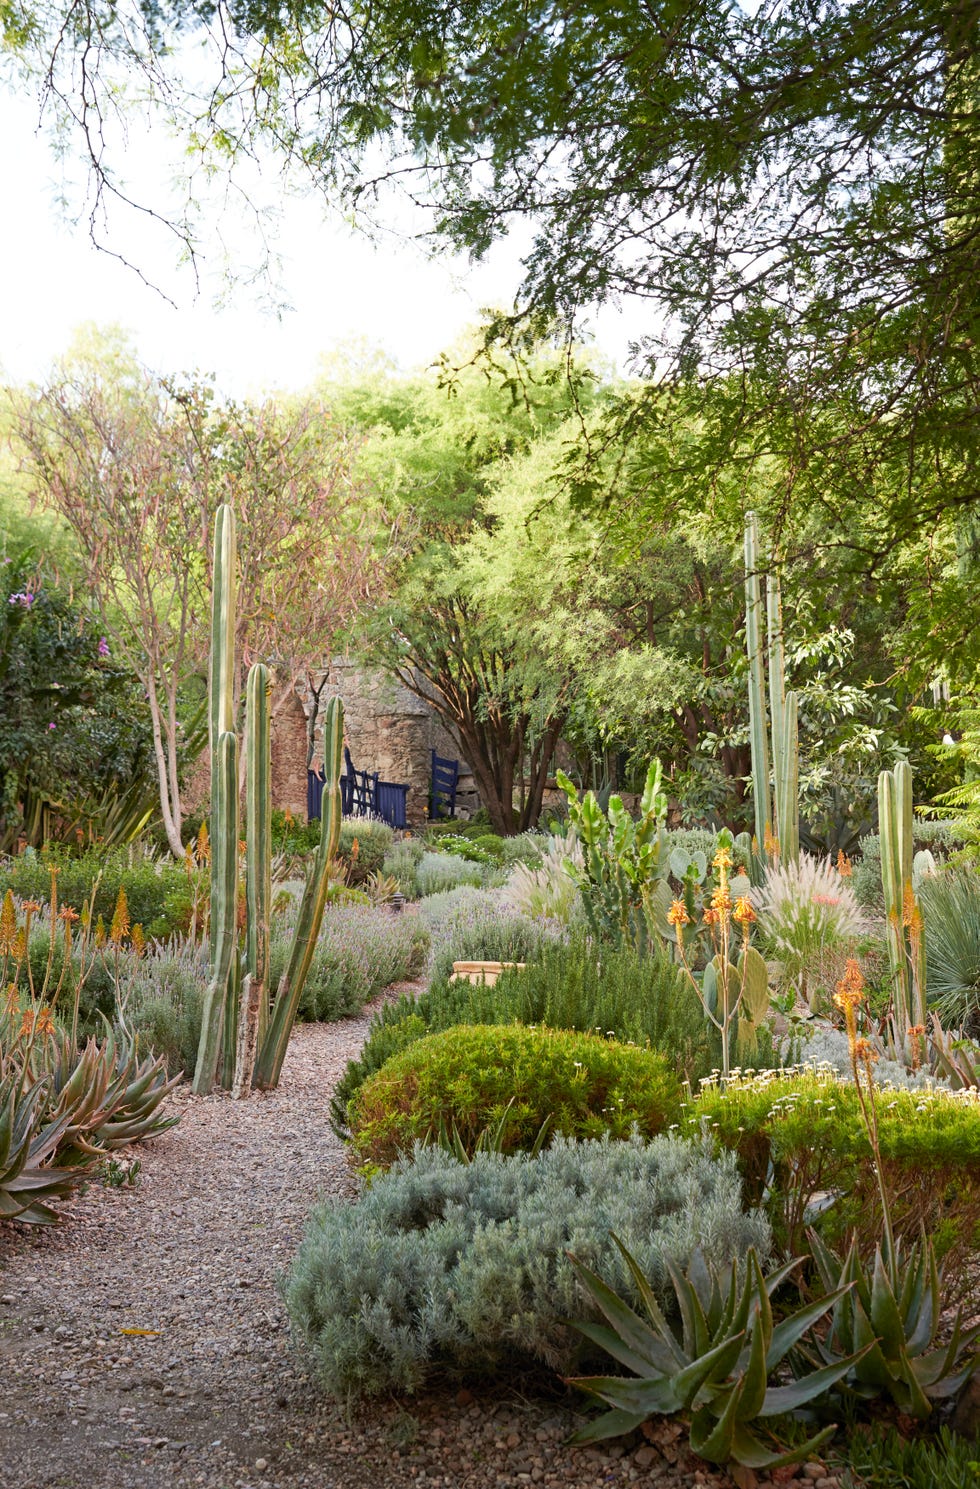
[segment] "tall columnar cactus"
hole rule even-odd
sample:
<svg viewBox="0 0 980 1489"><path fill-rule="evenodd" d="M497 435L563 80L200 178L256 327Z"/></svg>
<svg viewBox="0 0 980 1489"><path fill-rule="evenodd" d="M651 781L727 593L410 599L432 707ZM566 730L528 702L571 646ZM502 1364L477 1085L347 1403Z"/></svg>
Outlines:
<svg viewBox="0 0 980 1489"><path fill-rule="evenodd" d="M913 817L912 772L908 762L899 762L892 771L881 771L878 781L882 879L887 925L887 934L892 981L894 1017L897 1037L904 1042L910 1025L925 1025L925 951L921 912L913 890Z"/></svg>
<svg viewBox="0 0 980 1489"><path fill-rule="evenodd" d="M257 1059L253 1081L258 1089L270 1089L278 1084L290 1034L319 934L328 888L328 868L338 848L342 813L340 783L342 768L344 709L340 699L334 697L327 706L324 731L324 786L321 805L321 834L317 856L306 883L288 963L279 984L270 1022Z"/></svg>
<svg viewBox="0 0 980 1489"><path fill-rule="evenodd" d="M238 743L235 733L226 731L219 736L212 767L212 860L211 975L204 999L198 1056L192 1088L196 1094L206 1094L211 1090L217 1071L219 1055L223 1054L223 1030L237 983L238 942L237 927L238 847Z"/></svg>
<svg viewBox="0 0 980 1489"><path fill-rule="evenodd" d="M217 773L217 753L221 735L235 730L234 684L235 666L235 619L237 600L237 548L235 514L230 504L225 503L218 508L214 521L210 667L209 672L209 743L213 784ZM213 975L217 942L214 930L218 917L217 895L223 891L219 876L212 874L211 899L211 970ZM213 842L223 830L223 825L216 815L216 792L212 783L212 807L209 831Z"/></svg>
<svg viewBox="0 0 980 1489"><path fill-rule="evenodd" d="M754 511L746 513L744 547L745 569L746 635L749 668L749 712L751 760L756 842L761 853L772 835L769 758L762 627L763 609L758 554L758 524Z"/></svg>
<svg viewBox="0 0 980 1489"><path fill-rule="evenodd" d="M241 962L238 929L239 879L239 806L238 743L234 728L236 557L234 513L229 505L221 506L215 520L210 713L212 748L212 905L210 978L205 998L193 1090L200 1095L210 1091L219 1068L222 1084L245 1096L253 1083L266 1089L277 1085L291 1029L320 929L328 885L328 870L339 843L341 812L340 780L343 742L343 707L335 698L327 708L325 740L327 782L324 790L320 847L306 887L289 960L269 1019L269 941L271 902L271 817L270 678L267 666L255 664L248 675L246 717L247 903L246 974L240 997Z"/></svg>
<svg viewBox="0 0 980 1489"><path fill-rule="evenodd" d="M271 725L270 708L271 682L269 670L263 663L255 663L250 670L247 685L246 712L246 896L247 920L246 972L241 995L233 1096L245 1096L250 1088L256 1053L268 1027L269 989L272 843L271 838Z"/></svg>
<svg viewBox="0 0 980 1489"><path fill-rule="evenodd" d="M762 604L759 571L758 529L754 512L746 513L745 550L746 637L749 666L749 705L751 757L757 846L764 855L774 843L783 863L799 859L799 790L797 694L785 690L785 662L781 593L778 575L774 566L767 580L766 603L768 643L769 694L772 725L772 776L775 788L774 810L771 794L761 622Z"/></svg>

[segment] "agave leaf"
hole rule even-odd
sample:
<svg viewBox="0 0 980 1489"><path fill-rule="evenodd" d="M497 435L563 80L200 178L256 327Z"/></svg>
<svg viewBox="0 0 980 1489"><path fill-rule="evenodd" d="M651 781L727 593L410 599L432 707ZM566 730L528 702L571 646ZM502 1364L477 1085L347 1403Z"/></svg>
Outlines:
<svg viewBox="0 0 980 1489"><path fill-rule="evenodd" d="M703 1386L714 1376L723 1382L737 1361L745 1335L740 1333L726 1339L690 1364L673 1378L672 1384L683 1406L692 1405Z"/></svg>
<svg viewBox="0 0 980 1489"><path fill-rule="evenodd" d="M753 1324L749 1357L745 1367L740 1413L741 1420L750 1421L759 1415L766 1398L768 1379L766 1360L769 1335L766 1330L762 1302L756 1304L758 1310ZM771 1312L769 1313L769 1325L771 1334ZM768 1308L767 1296L764 1307ZM762 1291L764 1297L765 1291L763 1286Z"/></svg>
<svg viewBox="0 0 980 1489"><path fill-rule="evenodd" d="M673 1331L669 1328L648 1280L636 1260L622 1241L615 1233L611 1232L611 1238L623 1256L635 1284L642 1303L650 1319L661 1336L670 1335L674 1355L680 1362L680 1357L676 1352L676 1345L673 1338Z"/></svg>
<svg viewBox="0 0 980 1489"><path fill-rule="evenodd" d="M720 1463L730 1462L744 1383L740 1381L733 1385L720 1416L708 1407L702 1407L692 1418L690 1429L690 1442L693 1452L709 1461Z"/></svg>
<svg viewBox="0 0 980 1489"><path fill-rule="evenodd" d="M854 1284L848 1284L802 1308L781 1321L773 1328L767 1359L767 1370L771 1373L818 1319L830 1310L842 1297L850 1292Z"/></svg>
<svg viewBox="0 0 980 1489"><path fill-rule="evenodd" d="M671 1330L664 1319L656 1333L600 1278L570 1253L567 1253L580 1281L602 1312L620 1339L655 1366L655 1360L650 1348L651 1341L655 1344L659 1339L672 1353L679 1367L687 1362L678 1350Z"/></svg>
<svg viewBox="0 0 980 1489"><path fill-rule="evenodd" d="M810 1459L834 1434L836 1428L833 1424L823 1429L806 1442L791 1449L779 1451L768 1448L743 1422L735 1426L732 1444L732 1460L752 1469L769 1469Z"/></svg>
<svg viewBox="0 0 980 1489"><path fill-rule="evenodd" d="M757 1413L760 1417L776 1416L795 1411L832 1388L838 1381L842 1380L867 1351L862 1351L817 1369L787 1385L769 1388L763 1405Z"/></svg>
<svg viewBox="0 0 980 1489"><path fill-rule="evenodd" d="M611 1410L577 1430L568 1441L572 1444L585 1444L623 1435L639 1428L646 1419L645 1415L616 1410Z"/></svg>
<svg viewBox="0 0 980 1489"><path fill-rule="evenodd" d="M873 1268L871 1292L870 1324L881 1343L885 1356L903 1356L906 1348L906 1337L904 1323L899 1311L891 1281L880 1248L876 1250Z"/></svg>
<svg viewBox="0 0 980 1489"><path fill-rule="evenodd" d="M662 1376L637 1379L632 1378L595 1376L591 1377L571 1378L569 1382L597 1397L615 1409L638 1416L640 1422L655 1414L672 1414L682 1409L684 1403L678 1398L672 1379Z"/></svg>
<svg viewBox="0 0 980 1489"><path fill-rule="evenodd" d="M604 1325L585 1321L573 1321L572 1326L579 1333L598 1345L619 1362L638 1375L646 1375L652 1365L666 1374L673 1374L676 1370L676 1362L670 1352L651 1336L649 1347L651 1356L640 1355L623 1342L614 1330ZM655 1349L659 1357L654 1357Z"/></svg>

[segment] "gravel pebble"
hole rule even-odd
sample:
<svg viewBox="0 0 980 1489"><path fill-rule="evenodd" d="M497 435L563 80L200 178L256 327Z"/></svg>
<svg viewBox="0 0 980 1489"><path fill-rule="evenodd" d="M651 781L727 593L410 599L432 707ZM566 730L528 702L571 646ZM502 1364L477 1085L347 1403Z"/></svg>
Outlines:
<svg viewBox="0 0 980 1489"><path fill-rule="evenodd" d="M308 1210L321 1193L345 1197L355 1191L343 1149L327 1124L329 1093L366 1034L371 1008L355 1019L295 1029L279 1090L236 1103L223 1093L197 1099L183 1086L171 1098L183 1117L178 1126L141 1149L140 1183L133 1189L92 1186L65 1207L66 1224L42 1231L0 1223L0 1348L4 1385L0 1406L0 1481L5 1489L379 1489L507 1489L528 1483L547 1489L612 1489L633 1484L669 1489L734 1489L734 1481L686 1452L681 1424L665 1419L620 1442L578 1450L567 1445L579 1402L556 1383L552 1399L524 1398L523 1385L437 1390L400 1402L387 1400L350 1411L320 1395L291 1346L276 1282L299 1244ZM811 1488L827 1471L816 1464L777 1479L783 1489Z"/></svg>

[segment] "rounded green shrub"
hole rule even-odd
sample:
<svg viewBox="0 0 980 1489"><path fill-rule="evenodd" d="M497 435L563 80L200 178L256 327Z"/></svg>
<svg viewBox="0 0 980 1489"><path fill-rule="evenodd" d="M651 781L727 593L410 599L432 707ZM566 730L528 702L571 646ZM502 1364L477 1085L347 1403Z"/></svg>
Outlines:
<svg viewBox="0 0 980 1489"><path fill-rule="evenodd" d="M708 1131L717 1143L737 1154L747 1204L766 1201L776 1231L791 1253L805 1245L805 1228L819 1195L820 1228L832 1243L840 1242L853 1227L871 1247L880 1234L881 1216L871 1150L856 1086L825 1071L808 1070L773 1075L768 1073L732 1080L725 1091L710 1083L685 1110L685 1124L692 1135ZM925 1222L940 1254L973 1246L980 1231L980 1103L974 1091L953 1093L946 1089L905 1089L883 1086L875 1097L883 1170L896 1231L914 1236Z"/></svg>
<svg viewBox="0 0 980 1489"><path fill-rule="evenodd" d="M568 1374L589 1359L609 1363L567 1324L570 1318L593 1317L566 1255L571 1251L637 1306L636 1285L610 1235L615 1232L636 1258L662 1302L670 1290L667 1265L686 1266L699 1246L722 1268L753 1245L762 1257L769 1251L769 1229L763 1216L741 1212L738 1176L731 1155L710 1156L702 1145L661 1138L573 1143L560 1138L536 1157L480 1152L466 1165L439 1148L422 1149L374 1180L357 1202L329 1202L315 1210L283 1288L294 1332L308 1348L319 1384L336 1397L418 1390L435 1371L457 1375L539 1364Z"/></svg>
<svg viewBox="0 0 980 1489"><path fill-rule="evenodd" d="M497 937L509 927L526 928L534 940L478 941L469 958L526 961L524 970L504 973L493 987L448 979L450 963L440 953L435 961L441 972L420 997L404 996L378 1010L359 1056L346 1067L331 1102L331 1122L339 1136L347 1137L347 1106L357 1089L397 1051L423 1036L461 1024L543 1024L550 1028L593 1032L662 1051L678 1074L695 1081L718 1064L718 1050L695 993L683 973L666 954L640 958L630 947L618 952L604 946L600 956L584 931L566 941L542 939L541 928L523 917L501 915L499 908L487 926ZM456 959L464 959L467 950L454 936L451 943Z"/></svg>
<svg viewBox="0 0 980 1489"><path fill-rule="evenodd" d="M462 1026L426 1037L393 1057L360 1090L348 1110L353 1148L364 1161L386 1166L427 1136L455 1129L467 1152L473 1152L482 1133L504 1121L502 1152L532 1148L542 1128L576 1138L626 1137L634 1127L647 1138L665 1130L679 1115L680 1084L664 1055L577 1032L508 1026Z"/></svg>

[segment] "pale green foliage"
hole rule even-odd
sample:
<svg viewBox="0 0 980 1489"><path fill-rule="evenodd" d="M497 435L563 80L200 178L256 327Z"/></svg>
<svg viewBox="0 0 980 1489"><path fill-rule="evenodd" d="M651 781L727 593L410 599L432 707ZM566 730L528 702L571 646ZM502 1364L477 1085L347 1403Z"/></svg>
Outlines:
<svg viewBox="0 0 980 1489"><path fill-rule="evenodd" d="M762 886L752 896L767 951L780 962L782 980L793 986L814 1006L827 991L824 961L828 954L847 945L862 932L862 915L851 886L830 862L802 853L797 863L768 869Z"/></svg>
<svg viewBox="0 0 980 1489"><path fill-rule="evenodd" d="M584 867L584 859L580 845L573 839L551 838L537 865L533 867L518 861L507 880L503 898L508 905L533 918L546 917L569 924L582 918L583 910L580 892L569 865L581 871Z"/></svg>
<svg viewBox="0 0 980 1489"><path fill-rule="evenodd" d="M415 869L415 882L418 894L423 897L445 892L466 885L480 887L484 880L482 866L454 855L435 852L424 852Z"/></svg>
<svg viewBox="0 0 980 1489"><path fill-rule="evenodd" d="M317 1209L283 1288L293 1327L310 1350L317 1379L334 1395L420 1389L434 1368L494 1369L517 1357L566 1370L577 1364L581 1349L566 1321L582 1312L581 1297L565 1250L570 1249L632 1296L628 1270L612 1244L610 1230L622 1235L663 1297L669 1260L684 1267L698 1245L725 1263L751 1246L768 1251L769 1229L760 1215L743 1215L735 1163L669 1137L651 1142L571 1142L560 1139L537 1157L480 1153L466 1166L439 1147L421 1149L377 1179L358 1202Z"/></svg>

